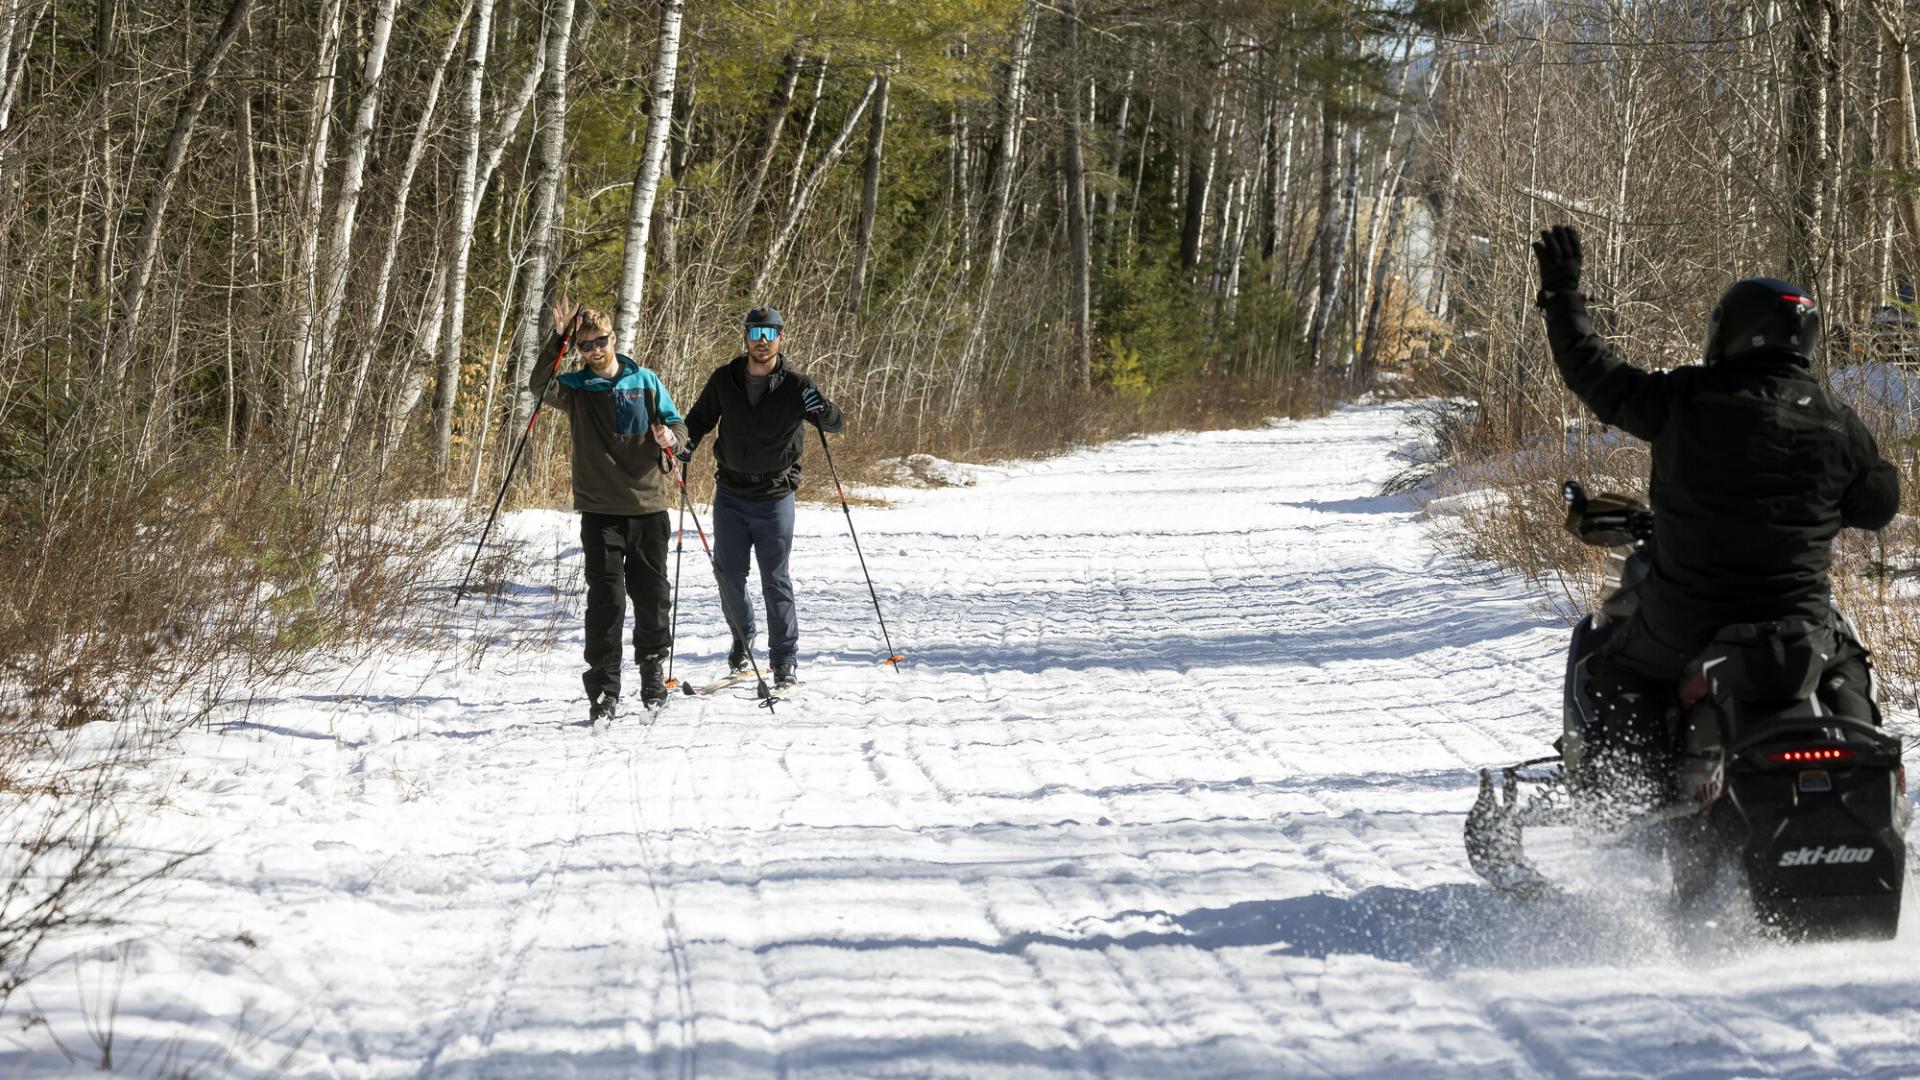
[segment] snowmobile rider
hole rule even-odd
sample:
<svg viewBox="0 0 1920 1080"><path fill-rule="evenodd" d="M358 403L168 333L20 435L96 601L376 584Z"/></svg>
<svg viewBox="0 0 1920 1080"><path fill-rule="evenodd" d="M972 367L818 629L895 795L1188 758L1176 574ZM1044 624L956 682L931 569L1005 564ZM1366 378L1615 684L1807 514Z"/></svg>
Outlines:
<svg viewBox="0 0 1920 1080"><path fill-rule="evenodd" d="M546 384L546 400L560 406L570 419L572 500L580 515L586 594L583 682L594 722L612 718L621 692L622 635L627 597L634 605L633 643L640 672L643 705L651 709L666 701L663 668L671 641L671 595L667 573L670 482L677 467L672 452L687 439L687 429L671 397L657 375L619 352L610 317L598 309L576 309L563 297L551 307L553 330L530 374L528 389L536 396ZM548 380L558 350L571 329L570 354L581 358L583 366Z"/></svg>
<svg viewBox="0 0 1920 1080"><path fill-rule="evenodd" d="M1572 779L1642 803L1668 798L1658 785L1667 754L1665 715L1686 665L1724 625L1794 618L1835 625L1828 578L1832 540L1843 526L1877 531L1894 517L1899 504L1898 475L1853 410L1833 397L1809 369L1822 331L1816 304L1806 291L1772 278L1744 278L1729 287L1709 315L1702 365L1647 372L1623 362L1594 330L1580 286L1582 252L1578 230L1563 224L1541 232L1533 247L1542 280L1538 297L1553 358L1566 384L1598 419L1652 444L1649 501L1655 517L1651 574L1638 591L1638 611L1587 661L1599 730L1588 734L1592 775ZM1836 712L1879 722L1869 691L1867 653L1843 626L1834 625L1838 648L1828 665L1822 697Z"/></svg>
<svg viewBox="0 0 1920 1080"><path fill-rule="evenodd" d="M728 662L730 672L744 669L755 633L754 614L745 590L750 553L758 564L769 631L769 655L777 690L796 683L798 626L788 566L794 527L794 493L801 479L800 458L805 441L803 422L810 421L829 434L844 428L842 410L826 399L813 381L783 358L784 330L781 312L766 306L749 310L744 321L744 352L712 373L686 419L687 440L678 456L687 463L703 438L718 424L720 430L715 445L716 491L713 508L714 555L721 579L721 599L733 636Z"/></svg>

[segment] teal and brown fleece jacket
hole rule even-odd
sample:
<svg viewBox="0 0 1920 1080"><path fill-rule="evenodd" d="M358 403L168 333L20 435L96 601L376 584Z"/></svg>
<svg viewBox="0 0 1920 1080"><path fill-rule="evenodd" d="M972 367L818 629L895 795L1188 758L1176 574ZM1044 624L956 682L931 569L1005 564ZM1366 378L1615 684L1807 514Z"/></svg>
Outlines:
<svg viewBox="0 0 1920 1080"><path fill-rule="evenodd" d="M660 470L661 453L649 432L654 421L667 426L683 446L688 438L685 422L660 378L624 354L617 357L619 371L613 379L600 378L584 367L547 380L559 345L559 336L552 335L529 376L529 392L539 394L542 383L547 384L546 401L564 410L570 419L572 450L571 478L576 511L620 515L649 514L666 510L675 502L672 478Z"/></svg>

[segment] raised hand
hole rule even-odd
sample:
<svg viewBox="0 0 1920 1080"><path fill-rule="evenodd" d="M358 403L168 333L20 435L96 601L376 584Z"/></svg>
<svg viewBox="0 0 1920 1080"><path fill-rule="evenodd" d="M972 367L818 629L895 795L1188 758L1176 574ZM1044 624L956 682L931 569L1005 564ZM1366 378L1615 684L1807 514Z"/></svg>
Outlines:
<svg viewBox="0 0 1920 1080"><path fill-rule="evenodd" d="M1540 238L1531 245L1539 267L1541 290L1549 294L1577 291L1580 283L1583 256L1579 230L1573 225L1557 225L1540 232Z"/></svg>

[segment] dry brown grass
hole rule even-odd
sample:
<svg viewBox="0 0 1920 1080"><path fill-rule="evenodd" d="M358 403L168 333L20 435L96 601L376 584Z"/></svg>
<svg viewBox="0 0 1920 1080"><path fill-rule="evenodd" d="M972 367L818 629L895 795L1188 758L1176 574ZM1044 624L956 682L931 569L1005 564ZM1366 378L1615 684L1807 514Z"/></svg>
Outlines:
<svg viewBox="0 0 1920 1080"><path fill-rule="evenodd" d="M197 469L180 468L136 490L118 489L68 500L45 513L18 503L0 508L0 518L15 525L0 541L0 676L7 690L9 727L16 735L121 717L189 690L209 704L233 681L267 682L375 642L390 647L419 632L407 625L425 586L444 577L441 561L467 528L428 503L407 500L391 484L345 483L322 493L288 488L269 462Z"/></svg>
<svg viewBox="0 0 1920 1080"><path fill-rule="evenodd" d="M143 889L173 872L192 853L159 853L118 843L118 831L130 817L121 782L171 731L227 701L243 701L299 671L426 642L433 629L420 613L444 602L453 547L474 535L469 524L391 484L353 479L316 493L287 487L276 462L242 461L176 465L144 481L100 475L91 486L0 500L0 827L7 857L0 859L0 1003L35 971L35 953L58 934L113 923L139 902ZM105 737L68 738L64 731L92 721L114 721ZM497 547L476 578L498 578L513 552Z"/></svg>

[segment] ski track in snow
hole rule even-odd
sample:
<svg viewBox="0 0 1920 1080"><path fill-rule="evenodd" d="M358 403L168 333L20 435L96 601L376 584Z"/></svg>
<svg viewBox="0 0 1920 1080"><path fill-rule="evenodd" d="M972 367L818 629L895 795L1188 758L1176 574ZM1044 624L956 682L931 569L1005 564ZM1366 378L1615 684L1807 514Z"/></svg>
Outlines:
<svg viewBox="0 0 1920 1080"><path fill-rule="evenodd" d="M1253 431L1145 437L1035 463L985 468L973 489L883 492L893 505L854 513L904 670L890 671L839 507L803 506L794 558L803 628L801 690L770 716L743 686L712 699L676 699L651 728L628 713L597 738L582 723L576 517L524 511L504 525L561 560L450 622L477 635L559 626L554 648L487 659L477 671L406 655L283 689L176 746L136 779L146 815L137 838L157 849L207 848L131 927L96 941L135 939L122 971L96 951L44 975L12 1011L38 1011L69 1048L89 1052L86 1026L113 1012L116 1060L143 1076L196 1064L207 1075L327 1077L1141 1077L1920 1076L1919 926L1887 945L1778 945L1741 926L1676 926L1651 875L1602 873L1559 899L1521 904L1487 890L1469 872L1458 837L1478 769L1544 753L1556 729L1564 630L1532 611L1520 589L1439 558L1413 503L1376 494L1404 440L1408 406L1376 405ZM690 547L676 675L699 681L720 668L726 638L700 549ZM0 1050L0 1076L56 1074L68 1067L42 1028L14 1024Z"/></svg>

